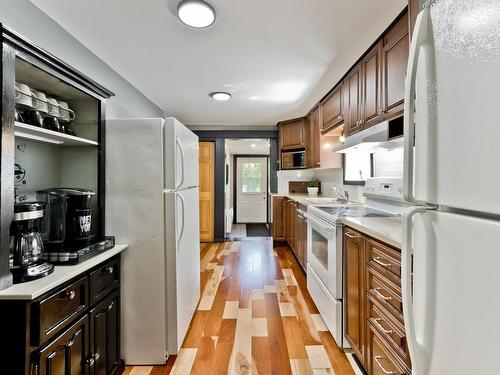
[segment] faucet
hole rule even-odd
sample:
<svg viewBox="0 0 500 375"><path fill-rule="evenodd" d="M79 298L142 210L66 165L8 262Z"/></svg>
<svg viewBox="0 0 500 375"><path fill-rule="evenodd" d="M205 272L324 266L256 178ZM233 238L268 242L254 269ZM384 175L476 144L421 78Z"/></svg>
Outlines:
<svg viewBox="0 0 500 375"><path fill-rule="evenodd" d="M343 194L339 192L337 188L336 187L332 187L331 191L336 193L337 195L337 200L338 200L342 203L349 203L349 201L350 191L346 189Z"/></svg>

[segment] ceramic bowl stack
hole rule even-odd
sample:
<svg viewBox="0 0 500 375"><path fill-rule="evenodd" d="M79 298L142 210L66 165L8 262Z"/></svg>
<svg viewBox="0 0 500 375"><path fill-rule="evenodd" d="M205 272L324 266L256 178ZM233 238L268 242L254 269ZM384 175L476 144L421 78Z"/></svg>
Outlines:
<svg viewBox="0 0 500 375"><path fill-rule="evenodd" d="M70 109L68 103L64 101L49 97L44 93L34 89L24 83L16 82L15 95L16 111L15 120L39 127L72 135L75 135L69 127L70 122L75 119L75 115L74 111Z"/></svg>

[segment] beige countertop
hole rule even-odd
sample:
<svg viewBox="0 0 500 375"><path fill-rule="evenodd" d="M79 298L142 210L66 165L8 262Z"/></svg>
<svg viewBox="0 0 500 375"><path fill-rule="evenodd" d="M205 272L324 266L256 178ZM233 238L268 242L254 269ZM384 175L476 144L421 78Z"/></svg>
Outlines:
<svg viewBox="0 0 500 375"><path fill-rule="evenodd" d="M319 194L316 196L312 196L305 193L271 193L271 197L278 196L285 197L295 201L306 206L313 205L317 205L320 203L316 202L312 202L307 199L323 198L330 199L334 199L334 198L330 196L326 196Z"/></svg>
<svg viewBox="0 0 500 375"><path fill-rule="evenodd" d="M402 217L345 217L341 219L342 223L367 235L397 248L401 249L402 237Z"/></svg>
<svg viewBox="0 0 500 375"><path fill-rule="evenodd" d="M16 284L6 289L0 291L0 300L32 300L55 288L76 276L90 269L107 260L126 249L129 245L117 244L112 248L78 264L72 265L56 265L53 273L45 277L24 283Z"/></svg>
<svg viewBox="0 0 500 375"><path fill-rule="evenodd" d="M401 248L402 236L402 217L346 217L341 219L342 223L367 235L397 248ZM314 203L307 200L309 198L332 198L320 195L314 197L307 194L292 194L274 193L270 196L283 196L295 201L306 206L314 205L318 205L318 203Z"/></svg>

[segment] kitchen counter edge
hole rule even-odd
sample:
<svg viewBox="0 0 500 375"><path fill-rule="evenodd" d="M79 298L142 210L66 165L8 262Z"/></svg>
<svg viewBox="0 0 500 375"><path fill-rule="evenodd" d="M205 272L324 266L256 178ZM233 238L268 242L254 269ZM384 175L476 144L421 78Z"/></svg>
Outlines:
<svg viewBox="0 0 500 375"><path fill-rule="evenodd" d="M33 300L55 288L69 280L111 258L128 248L128 244L116 244L114 247L83 262L73 265L56 265L53 273L43 278L24 283L16 284L6 289L0 291L0 300Z"/></svg>

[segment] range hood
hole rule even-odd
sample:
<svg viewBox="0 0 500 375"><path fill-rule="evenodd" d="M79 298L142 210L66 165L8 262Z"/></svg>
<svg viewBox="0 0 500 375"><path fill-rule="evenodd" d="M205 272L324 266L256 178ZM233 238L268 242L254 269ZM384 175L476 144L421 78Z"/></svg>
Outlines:
<svg viewBox="0 0 500 375"><path fill-rule="evenodd" d="M402 118L390 121L385 121L381 123L347 137L346 137L345 142L342 146L338 147L333 150L336 153L346 153L355 150L361 150L369 152L375 152L382 149L387 150L398 148L403 146Z"/></svg>

